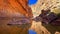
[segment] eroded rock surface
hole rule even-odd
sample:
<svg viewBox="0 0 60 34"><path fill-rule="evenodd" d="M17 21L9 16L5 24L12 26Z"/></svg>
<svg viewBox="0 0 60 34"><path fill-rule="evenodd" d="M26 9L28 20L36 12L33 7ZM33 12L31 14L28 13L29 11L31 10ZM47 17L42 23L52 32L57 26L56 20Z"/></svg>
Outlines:
<svg viewBox="0 0 60 34"><path fill-rule="evenodd" d="M32 18L33 17L31 8L28 6L28 0L0 0L0 34L28 34L28 29L30 28L32 21L31 17Z"/></svg>

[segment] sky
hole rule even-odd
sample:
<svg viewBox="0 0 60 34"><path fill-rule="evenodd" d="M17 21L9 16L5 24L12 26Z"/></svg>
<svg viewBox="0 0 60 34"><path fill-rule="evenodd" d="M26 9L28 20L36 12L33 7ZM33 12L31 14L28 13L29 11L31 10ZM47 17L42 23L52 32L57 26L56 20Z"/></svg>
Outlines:
<svg viewBox="0 0 60 34"><path fill-rule="evenodd" d="M36 4L38 0L28 0L28 4L31 5Z"/></svg>

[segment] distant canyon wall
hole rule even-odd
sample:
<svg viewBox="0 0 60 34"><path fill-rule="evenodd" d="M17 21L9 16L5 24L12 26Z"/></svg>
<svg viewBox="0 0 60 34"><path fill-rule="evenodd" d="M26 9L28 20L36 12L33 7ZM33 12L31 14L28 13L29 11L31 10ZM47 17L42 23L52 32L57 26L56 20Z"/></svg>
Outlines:
<svg viewBox="0 0 60 34"><path fill-rule="evenodd" d="M34 17L38 16L41 12L42 9L47 10L45 9L50 9L52 13L53 12L57 14L58 13L60 13L60 0L38 0L38 2L34 5L31 6L33 13Z"/></svg>

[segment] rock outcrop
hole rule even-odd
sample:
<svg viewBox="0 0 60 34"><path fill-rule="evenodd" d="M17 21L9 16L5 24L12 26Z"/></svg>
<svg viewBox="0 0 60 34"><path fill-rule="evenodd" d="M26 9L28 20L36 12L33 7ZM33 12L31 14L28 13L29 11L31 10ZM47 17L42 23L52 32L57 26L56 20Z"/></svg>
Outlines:
<svg viewBox="0 0 60 34"><path fill-rule="evenodd" d="M33 16L31 8L28 6L28 0L0 0L0 34L28 34L28 31L32 23L32 19L31 19Z"/></svg>
<svg viewBox="0 0 60 34"><path fill-rule="evenodd" d="M38 2L34 5L31 6L33 13L34 19L36 16L39 16L41 14L41 10L44 9L45 11L46 9L50 9L52 13L52 12L56 14L59 14L60 15L59 13L60 13L60 0L38 0ZM37 32L37 34L60 34L60 26L56 26L58 24L59 25L60 24L60 18L58 18L58 19L52 22L51 22L53 25L50 24L47 25L42 23L41 21L40 22L33 21L31 29L35 30ZM37 20L38 20L40 17ZM53 26L54 25L54 26Z"/></svg>

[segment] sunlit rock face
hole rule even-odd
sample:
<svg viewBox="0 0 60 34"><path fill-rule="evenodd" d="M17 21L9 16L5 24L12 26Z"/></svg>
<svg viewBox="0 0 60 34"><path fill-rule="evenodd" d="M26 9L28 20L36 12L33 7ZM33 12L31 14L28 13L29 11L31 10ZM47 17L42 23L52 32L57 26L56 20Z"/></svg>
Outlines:
<svg viewBox="0 0 60 34"><path fill-rule="evenodd" d="M34 5L31 5L32 11L33 11L33 15L35 17L41 14L41 10L44 9L45 11L46 9L50 9L51 10L51 12L55 13L55 14L58 14L60 12L60 7L59 6L60 6L60 0L38 0L38 2L35 4ZM44 24L42 25L42 23L41 22L36 22L36 21L33 22L31 29L35 30L37 32L37 34L60 34L60 26L56 26L56 24L59 24L60 22L57 23L57 21L56 21L53 23L55 26L53 26L49 24L48 25ZM58 20L59 21L59 20ZM55 24L54 23L55 23ZM56 29L57 28L57 29ZM58 32L58 33L57 33Z"/></svg>
<svg viewBox="0 0 60 34"><path fill-rule="evenodd" d="M32 12L30 7L29 7L27 2L29 1L23 0L25 1L17 0L19 1L14 0L10 0L4 1L6 0L1 0L0 5L0 16L4 15L5 16L9 17L12 16L10 17L17 16L19 17L20 14L22 16L23 15L27 17L32 17Z"/></svg>
<svg viewBox="0 0 60 34"><path fill-rule="evenodd" d="M47 10L45 9L50 9L52 13L53 12L56 13L60 13L60 9L59 11L60 7L60 0L38 0L38 2L34 5L31 6L33 13L34 17L38 16L41 12L42 9Z"/></svg>
<svg viewBox="0 0 60 34"><path fill-rule="evenodd" d="M11 18L16 17L16 18L20 17L18 18L22 17L21 18L25 17L26 18L30 18L28 19L32 18L33 15L32 12L31 8L29 7L27 2L29 2L27 0L21 1L23 0L10 0L4 1L6 0L0 0L0 17L6 17Z"/></svg>
<svg viewBox="0 0 60 34"><path fill-rule="evenodd" d="M31 8L29 7L27 2L29 1L27 0L0 0L0 34L28 34L28 29L30 28L32 21L32 19L31 19L33 16Z"/></svg>

